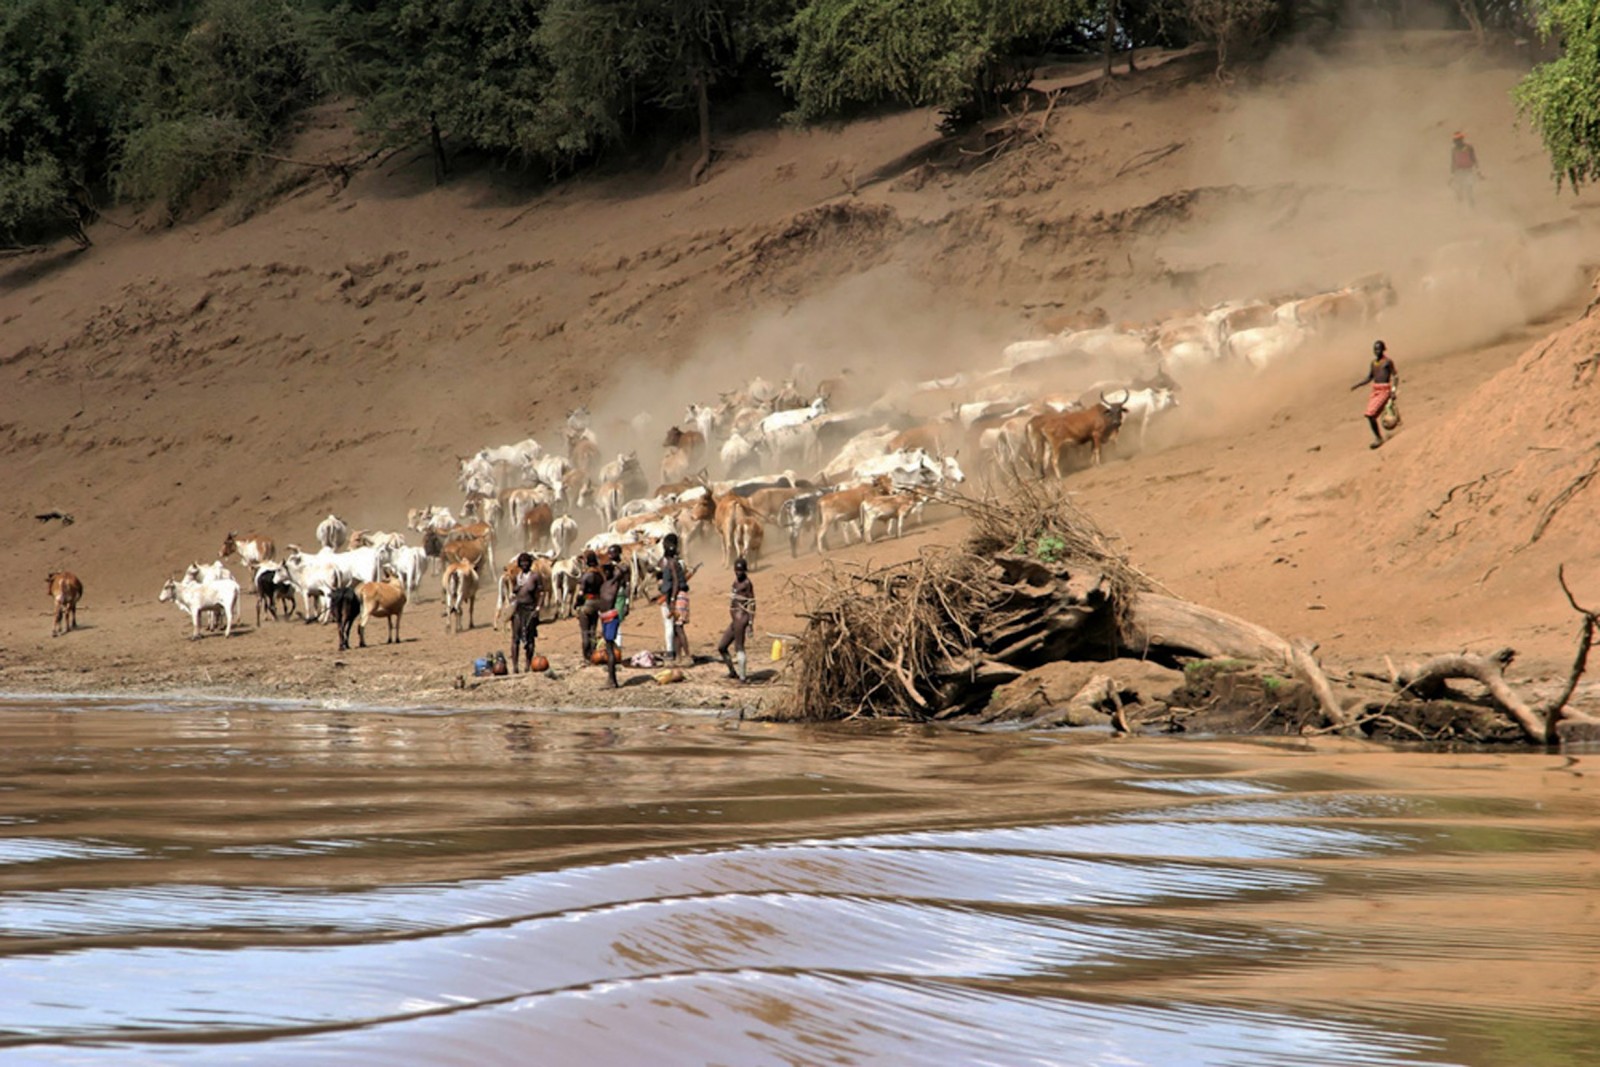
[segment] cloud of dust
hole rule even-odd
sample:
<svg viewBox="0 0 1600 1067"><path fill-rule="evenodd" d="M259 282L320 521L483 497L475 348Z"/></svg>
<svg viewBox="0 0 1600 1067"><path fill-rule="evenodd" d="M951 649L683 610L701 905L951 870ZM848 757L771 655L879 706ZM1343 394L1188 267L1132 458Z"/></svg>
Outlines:
<svg viewBox="0 0 1600 1067"><path fill-rule="evenodd" d="M1509 92L1523 71L1467 48L1464 34L1353 34L1339 48L1285 50L1248 83L1208 95L1185 119L1189 150L1170 163L1171 187L1226 190L1200 201L1181 226L1127 236L1129 261L1155 264L1120 304L1101 301L1114 319L1148 320L1225 300L1285 299L1323 292L1379 272L1391 278L1399 300L1377 320L1311 345L1261 377L1230 367L1187 387L1196 405L1242 422L1257 419L1289 397L1361 376L1374 337L1384 337L1400 360L1435 356L1494 339L1569 302L1581 281L1583 249L1573 211L1551 184L1542 144L1517 123ZM760 376L775 385L793 377L804 394L829 377L845 381L835 407L862 407L914 381L999 367L1004 344L1017 338L1015 317L996 309L995 292L937 291L908 264L893 264L812 288L791 305L717 323L675 365L610 381L589 404L605 460L634 447L653 483L669 425L682 425L687 402L708 403ZM1452 131L1461 129L1475 146L1483 173L1473 206L1459 202L1448 181ZM1109 373L1099 366L1027 383L1020 390L1082 390ZM550 451L563 448L558 424L536 434ZM1130 97L1129 114L1136 121L1145 102Z"/></svg>
<svg viewBox="0 0 1600 1067"><path fill-rule="evenodd" d="M1006 339L1004 321L935 292L902 265L892 264L841 278L813 292L790 307L768 309L706 331L676 365L620 378L594 397L587 407L606 462L620 450L636 449L648 478L655 482L664 439L671 426L686 427L685 408L690 403L717 405L723 393L741 389L759 377L776 388L791 379L803 396L811 396L819 383L832 378L837 386L832 403L835 410L869 405L890 391L920 381L972 369L975 352L996 363ZM549 451L564 448L560 425L537 437ZM708 456L712 476L720 475L720 463Z"/></svg>

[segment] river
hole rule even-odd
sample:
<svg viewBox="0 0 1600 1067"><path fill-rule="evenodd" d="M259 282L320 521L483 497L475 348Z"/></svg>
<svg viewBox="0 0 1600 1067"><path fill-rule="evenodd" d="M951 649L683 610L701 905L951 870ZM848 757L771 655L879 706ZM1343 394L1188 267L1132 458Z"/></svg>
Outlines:
<svg viewBox="0 0 1600 1067"><path fill-rule="evenodd" d="M1584 1067L1600 1062L1600 799L1596 757L1537 752L1402 752L1333 740L1115 739L1105 734L977 733L906 726L761 724L693 715L395 711L165 701L0 699L0 1064L661 1064L1480 1065Z"/></svg>

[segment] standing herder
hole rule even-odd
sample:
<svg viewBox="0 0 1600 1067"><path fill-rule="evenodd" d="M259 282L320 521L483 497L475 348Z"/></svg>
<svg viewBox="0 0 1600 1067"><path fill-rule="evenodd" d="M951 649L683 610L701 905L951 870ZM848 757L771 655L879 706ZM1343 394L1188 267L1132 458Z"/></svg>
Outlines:
<svg viewBox="0 0 1600 1067"><path fill-rule="evenodd" d="M606 651L606 661L610 688L618 688L616 669L619 659L617 644L621 624L628 614L631 577L630 569L623 563L620 545L612 545L608 550L608 559L602 568L602 582L595 602Z"/></svg>
<svg viewBox="0 0 1600 1067"><path fill-rule="evenodd" d="M676 661L680 656L689 657L686 629L690 615L689 580L693 572L687 570L679 554L679 535L669 532L662 540L663 556L658 572L666 653L667 658Z"/></svg>
<svg viewBox="0 0 1600 1067"><path fill-rule="evenodd" d="M753 584L748 575L748 562L742 557L735 561L730 603L730 623L717 646L718 653L728 669L730 677L738 678L741 683L748 684L747 657L745 647L746 636L754 621L756 606ZM729 654L730 647L736 651L732 659Z"/></svg>
<svg viewBox="0 0 1600 1067"><path fill-rule="evenodd" d="M587 666L591 663L596 644L599 610L597 603L603 578L598 555L591 549L584 554L585 568L579 579L575 611L579 622L583 664Z"/></svg>
<svg viewBox="0 0 1600 1067"><path fill-rule="evenodd" d="M1475 150L1466 140L1463 132L1458 131L1453 135L1450 168L1450 183L1458 202L1463 202L1470 207L1475 207L1475 185L1481 177Z"/></svg>
<svg viewBox="0 0 1600 1067"><path fill-rule="evenodd" d="M1381 447L1384 441L1379 422L1379 417L1393 396L1397 396L1398 373L1393 360L1387 356L1385 342L1378 340L1373 343L1373 358L1366 377L1350 387L1352 391L1370 383L1371 391L1365 414L1375 438L1369 447L1375 449Z"/></svg>
<svg viewBox="0 0 1600 1067"><path fill-rule="evenodd" d="M541 573L532 569L533 556L524 551L516 558L520 573L513 578L513 596L511 667L512 673L519 673L519 653L525 651L526 663L530 670L537 640L539 619L539 605L544 596L544 581Z"/></svg>

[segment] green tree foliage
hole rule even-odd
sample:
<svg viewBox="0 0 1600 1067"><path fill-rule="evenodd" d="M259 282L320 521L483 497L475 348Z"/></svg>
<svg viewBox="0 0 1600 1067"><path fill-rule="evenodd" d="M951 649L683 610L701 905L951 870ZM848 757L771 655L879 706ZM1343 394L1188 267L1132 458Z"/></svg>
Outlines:
<svg viewBox="0 0 1600 1067"><path fill-rule="evenodd" d="M541 101L534 139L546 155L573 157L630 135L652 116L695 112L705 158L709 155L711 97L718 82L732 82L754 59L765 59L794 9L789 0L550 0L537 40L553 75Z"/></svg>
<svg viewBox="0 0 1600 1067"><path fill-rule="evenodd" d="M891 99L916 106L929 105L960 114L983 109L996 93L1028 81L1029 61L1054 37L1095 16L1095 0L809 0L793 20L794 50L782 73L782 83L794 98L796 118L811 120Z"/></svg>
<svg viewBox="0 0 1600 1067"><path fill-rule="evenodd" d="M97 143L95 110L84 94L76 69L93 11L70 0L13 0L0 6L0 233L9 244L31 239L60 226L75 215L72 181L80 179Z"/></svg>
<svg viewBox="0 0 1600 1067"><path fill-rule="evenodd" d="M1539 10L1539 31L1547 37L1558 36L1564 45L1561 57L1533 69L1513 93L1521 114L1530 120L1541 136L1551 159L1553 176L1559 188L1563 180L1576 191L1584 183L1600 179L1600 8L1591 0L1544 0Z"/></svg>
<svg viewBox="0 0 1600 1067"><path fill-rule="evenodd" d="M0 6L0 227L11 241L36 238L64 226L78 231L92 190L110 185L125 196L162 200L174 209L205 180L227 176L280 133L285 123L321 90L315 70L314 0L178 0L10 0Z"/></svg>
<svg viewBox="0 0 1600 1067"><path fill-rule="evenodd" d="M362 99L365 129L381 145L405 145L432 134L443 166L441 129L462 141L494 152L516 155L527 151L524 134L549 73L534 43L545 0L358 0L335 9L333 24L340 43L344 74L339 85Z"/></svg>

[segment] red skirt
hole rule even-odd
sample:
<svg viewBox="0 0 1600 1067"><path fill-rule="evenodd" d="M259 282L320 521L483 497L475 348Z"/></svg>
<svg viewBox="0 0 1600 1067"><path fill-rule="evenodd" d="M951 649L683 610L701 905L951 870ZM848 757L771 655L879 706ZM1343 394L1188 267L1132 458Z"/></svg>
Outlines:
<svg viewBox="0 0 1600 1067"><path fill-rule="evenodd" d="M1392 385L1388 383L1373 383L1371 387L1371 394L1365 413L1368 418L1375 418L1381 414L1392 393Z"/></svg>

